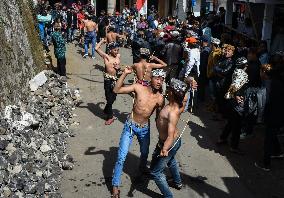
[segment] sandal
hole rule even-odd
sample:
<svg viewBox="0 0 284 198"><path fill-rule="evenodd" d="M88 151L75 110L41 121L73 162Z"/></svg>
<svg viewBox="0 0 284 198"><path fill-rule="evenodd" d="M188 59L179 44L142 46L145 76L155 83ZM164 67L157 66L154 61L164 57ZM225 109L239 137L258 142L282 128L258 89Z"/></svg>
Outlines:
<svg viewBox="0 0 284 198"><path fill-rule="evenodd" d="M113 118L109 119L105 122L105 125L111 125L113 123L115 119Z"/></svg>
<svg viewBox="0 0 284 198"><path fill-rule="evenodd" d="M114 194L111 195L111 198L120 198L120 190L118 190L118 192Z"/></svg>

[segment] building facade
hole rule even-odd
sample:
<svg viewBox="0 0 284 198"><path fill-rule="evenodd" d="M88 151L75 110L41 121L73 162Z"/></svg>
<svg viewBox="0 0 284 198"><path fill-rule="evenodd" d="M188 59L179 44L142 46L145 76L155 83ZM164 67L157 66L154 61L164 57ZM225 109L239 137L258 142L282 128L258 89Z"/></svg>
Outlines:
<svg viewBox="0 0 284 198"><path fill-rule="evenodd" d="M263 40L267 42L269 48L273 46L273 42L278 44L278 41L273 41L277 34L280 34L284 36L284 31L283 33L284 27L283 23L284 17L284 0L237 0L239 1L233 0L225 0L226 15L226 19L225 24L230 27L232 26L234 12L236 12L236 9L239 4L245 5L244 13L246 17L250 18L254 31L255 36L254 39L258 40ZM281 46L277 49L273 49L273 51L278 50L284 50Z"/></svg>

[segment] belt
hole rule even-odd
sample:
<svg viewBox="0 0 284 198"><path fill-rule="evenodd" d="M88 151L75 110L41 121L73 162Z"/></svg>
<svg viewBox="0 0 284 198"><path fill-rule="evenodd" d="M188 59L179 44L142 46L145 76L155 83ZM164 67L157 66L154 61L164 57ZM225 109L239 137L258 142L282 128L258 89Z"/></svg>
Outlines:
<svg viewBox="0 0 284 198"><path fill-rule="evenodd" d="M104 78L107 79L113 80L117 81L119 79L115 76L111 75L107 73L104 73Z"/></svg>
<svg viewBox="0 0 284 198"><path fill-rule="evenodd" d="M127 121L132 125L133 125L138 128L142 128L149 127L149 123L141 124L138 123L134 121L129 117L128 117Z"/></svg>

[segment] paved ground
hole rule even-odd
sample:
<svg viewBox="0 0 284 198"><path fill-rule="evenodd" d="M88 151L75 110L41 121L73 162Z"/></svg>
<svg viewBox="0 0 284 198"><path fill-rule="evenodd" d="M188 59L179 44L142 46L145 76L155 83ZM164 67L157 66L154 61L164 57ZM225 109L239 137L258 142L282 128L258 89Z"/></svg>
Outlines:
<svg viewBox="0 0 284 198"><path fill-rule="evenodd" d="M73 155L76 161L76 167L71 171L65 171L63 175L61 190L63 197L70 198L99 198L110 197L112 171L115 163L118 144L124 121L131 110L132 100L129 95L119 95L113 107L118 120L110 126L105 126L102 111L105 103L103 85L103 66L101 57L94 60L89 58L82 59L80 48L70 44L67 49L67 71L70 82L82 90L83 103L75 110L76 118L80 125L72 127L75 131L76 137L69 139L68 152ZM227 152L228 148L217 148L214 144L223 125L224 121L214 121L211 113L207 113L200 104L194 115L183 114L181 119L187 119L189 115L192 119L182 139L183 144L177 155L185 188L179 191L172 189L176 198L197 198L201 197L218 198L261 197L265 198L274 197L284 197L284 185L283 162L273 164L276 170L269 173L264 173L254 168L253 161L261 156L261 148L260 144L262 135L258 135L253 140L249 140L241 145L249 152L244 156L236 156ZM135 138L127 158L122 176L121 197L160 197L160 193L154 182L139 176L137 169L139 161L139 149L138 142ZM157 141L157 132L152 119L150 155ZM122 64L131 64L130 50L121 49L122 59ZM185 123L181 121L178 128L182 129ZM149 155L149 162L152 156Z"/></svg>

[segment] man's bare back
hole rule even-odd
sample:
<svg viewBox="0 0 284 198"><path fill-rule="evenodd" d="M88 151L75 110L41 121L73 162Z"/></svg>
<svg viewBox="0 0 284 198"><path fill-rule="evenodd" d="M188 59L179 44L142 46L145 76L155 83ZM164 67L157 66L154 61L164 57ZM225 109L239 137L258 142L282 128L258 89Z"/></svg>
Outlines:
<svg viewBox="0 0 284 198"><path fill-rule="evenodd" d="M90 32L97 31L97 24L94 22L90 20L84 20L85 27L87 32Z"/></svg>
<svg viewBox="0 0 284 198"><path fill-rule="evenodd" d="M107 41L107 43L116 42L117 40L118 35L117 37L118 34L117 33L110 31L112 32L108 32L106 35Z"/></svg>
<svg viewBox="0 0 284 198"><path fill-rule="evenodd" d="M139 62L138 63L134 63L133 68L135 70L138 80L142 80L149 81L151 80L151 73L153 69L157 69L162 68L168 66L163 61L154 56L152 56L151 55L150 60L155 60L159 63L149 63L144 59L143 59Z"/></svg>
<svg viewBox="0 0 284 198"><path fill-rule="evenodd" d="M148 63L145 61L141 62L141 61L137 63L134 63L133 67L136 72L136 77L137 75L138 80L145 80L150 81L151 77L151 73L152 69L150 68L149 63Z"/></svg>
<svg viewBox="0 0 284 198"><path fill-rule="evenodd" d="M168 136L168 126L170 119L170 118L174 117L175 119L179 119L181 113L180 108L174 108L172 107L168 104L162 109L156 121L157 128L159 133L159 139L163 140L161 141L166 141L166 140ZM175 140L178 136L178 130L176 127L174 134L174 135Z"/></svg>

